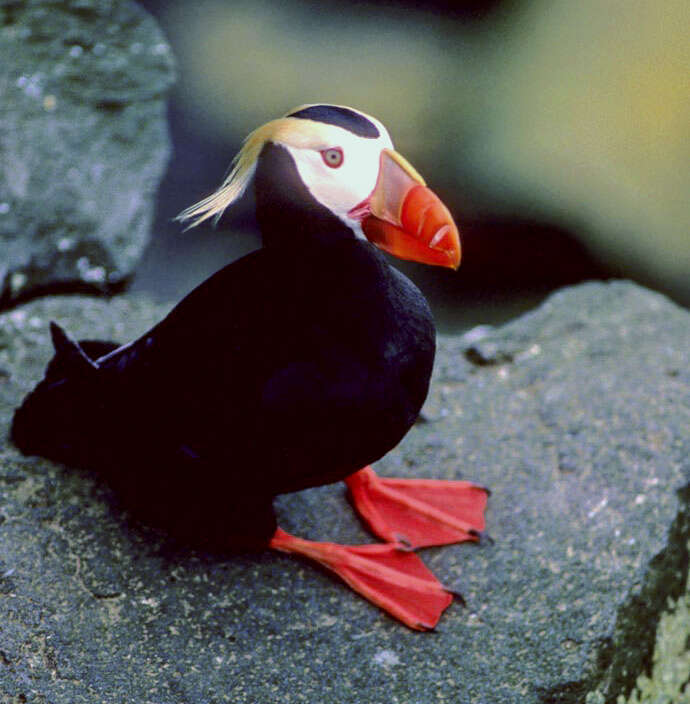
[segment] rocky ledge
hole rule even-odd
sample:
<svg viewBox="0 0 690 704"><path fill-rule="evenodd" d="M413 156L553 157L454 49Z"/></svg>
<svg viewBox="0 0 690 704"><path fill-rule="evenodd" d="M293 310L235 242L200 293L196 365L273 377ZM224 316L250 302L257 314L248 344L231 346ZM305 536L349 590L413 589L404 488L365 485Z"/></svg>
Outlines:
<svg viewBox="0 0 690 704"><path fill-rule="evenodd" d="M173 57L169 46L154 19L131 0L25 0L21 2L0 2L0 208L0 308L45 291L113 291L130 278L149 239L156 191L169 155L165 99L173 80Z"/></svg>
<svg viewBox="0 0 690 704"><path fill-rule="evenodd" d="M401 445L377 465L381 474L475 479L493 489L487 519L493 543L426 549L420 554L441 580L463 591L468 606L452 605L435 634L410 632L321 572L279 554L242 555L222 560L203 554L171 552L164 538L129 522L108 489L85 473L20 455L6 440L12 410L39 375L50 353L46 322L54 318L78 336L127 339L143 331L165 311L144 301L124 298L107 301L70 297L40 300L0 317L0 701L73 703L131 701L161 704L188 702L451 702L470 704L614 702L650 664L657 622L669 598L683 592L687 576L690 490L690 315L664 298L626 282L584 285L556 293L539 308L499 329L478 328L461 337L441 337L433 389L422 418ZM278 506L283 527L306 537L351 542L372 541L353 516L338 485L279 498Z"/></svg>

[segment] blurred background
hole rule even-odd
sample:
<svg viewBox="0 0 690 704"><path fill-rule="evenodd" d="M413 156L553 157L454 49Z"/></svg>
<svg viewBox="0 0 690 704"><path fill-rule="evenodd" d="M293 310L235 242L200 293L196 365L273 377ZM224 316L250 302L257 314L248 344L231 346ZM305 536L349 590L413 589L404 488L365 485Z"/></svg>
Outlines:
<svg viewBox="0 0 690 704"><path fill-rule="evenodd" d="M626 277L664 293L686 306L690 301L690 11L687 0L460 0L456 2L362 2L291 0L280 2L217 0L142 0L141 4L162 24L178 61L178 82L168 107L174 153L160 190L154 236L132 287L162 300L177 300L223 264L259 246L251 195L227 212L217 229L202 227L183 234L172 217L216 188L245 135L254 128L302 103L327 102L350 105L375 115L386 124L398 149L414 164L455 215L463 242L463 262L458 273L395 262L421 287L430 300L442 331L457 331L482 323L499 323L539 303L552 289L587 279Z"/></svg>

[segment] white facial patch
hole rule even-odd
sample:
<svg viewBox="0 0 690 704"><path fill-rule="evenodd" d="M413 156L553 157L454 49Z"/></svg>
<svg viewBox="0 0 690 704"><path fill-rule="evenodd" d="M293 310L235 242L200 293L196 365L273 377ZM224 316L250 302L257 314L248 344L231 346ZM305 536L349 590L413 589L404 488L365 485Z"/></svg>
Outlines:
<svg viewBox="0 0 690 704"><path fill-rule="evenodd" d="M377 138L367 138L358 136L343 128L329 125L324 137L329 141L315 148L304 148L282 144L292 155L301 179L314 198L337 216L359 237L365 239L359 221L348 217L348 212L370 196L378 179L381 149L393 149L393 145L387 130L377 121L373 120L381 135ZM344 155L342 163L338 168L333 168L324 163L321 150L339 147Z"/></svg>

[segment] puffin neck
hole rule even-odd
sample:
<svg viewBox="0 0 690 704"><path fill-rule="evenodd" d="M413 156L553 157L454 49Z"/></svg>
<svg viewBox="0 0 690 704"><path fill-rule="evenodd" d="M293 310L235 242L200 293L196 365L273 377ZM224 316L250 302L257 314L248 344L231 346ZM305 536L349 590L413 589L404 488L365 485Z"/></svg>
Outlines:
<svg viewBox="0 0 690 704"><path fill-rule="evenodd" d="M338 217L316 200L300 178L292 156L285 147L267 141L258 159L254 180L257 218L265 247L275 248L280 247L297 251L310 246L327 246L346 239L354 239L355 235Z"/></svg>

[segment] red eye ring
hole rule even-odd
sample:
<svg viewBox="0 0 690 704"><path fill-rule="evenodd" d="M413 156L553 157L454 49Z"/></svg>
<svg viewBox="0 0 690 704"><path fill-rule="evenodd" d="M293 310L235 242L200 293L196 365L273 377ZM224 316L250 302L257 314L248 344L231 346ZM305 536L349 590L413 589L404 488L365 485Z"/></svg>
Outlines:
<svg viewBox="0 0 690 704"><path fill-rule="evenodd" d="M341 166L344 160L343 150L339 147L325 149L320 152L323 160L326 165L331 168L337 168Z"/></svg>

